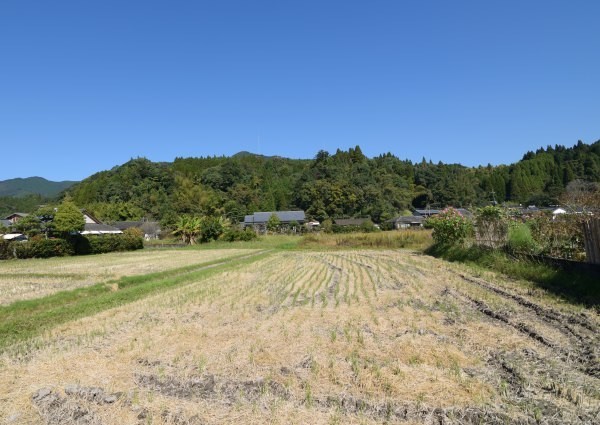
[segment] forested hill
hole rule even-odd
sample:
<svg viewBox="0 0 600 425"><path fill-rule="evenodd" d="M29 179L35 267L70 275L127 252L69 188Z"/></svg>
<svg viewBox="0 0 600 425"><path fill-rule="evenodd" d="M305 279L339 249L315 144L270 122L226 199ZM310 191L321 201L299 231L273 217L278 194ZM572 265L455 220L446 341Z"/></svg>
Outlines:
<svg viewBox="0 0 600 425"><path fill-rule="evenodd" d="M381 222L413 207L444 206L468 207L488 204L492 200L540 204L554 204L569 182L578 179L600 182L600 140L590 145L580 142L572 147L557 146L526 153L522 160L512 165L469 167L456 164L433 163L425 160L418 163L400 159L390 153L367 159L359 147L331 154L320 150L312 161L260 156L247 153L226 157L177 158L171 163L155 163L143 158L134 159L111 170L97 173L72 187L69 192L75 202L95 213L99 218L109 221L136 219L144 216L162 220L166 225L182 214L222 214L234 220L241 220L245 214L257 211L303 209L313 218L370 216L375 222Z"/></svg>

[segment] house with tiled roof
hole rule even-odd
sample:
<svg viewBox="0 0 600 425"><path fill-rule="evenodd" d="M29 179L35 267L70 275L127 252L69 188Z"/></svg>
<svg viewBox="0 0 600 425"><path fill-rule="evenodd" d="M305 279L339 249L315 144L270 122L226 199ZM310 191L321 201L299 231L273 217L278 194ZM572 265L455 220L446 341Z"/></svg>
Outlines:
<svg viewBox="0 0 600 425"><path fill-rule="evenodd" d="M18 212L16 212L4 217L4 219L12 223L10 224L14 224L23 218L28 216L30 214Z"/></svg>
<svg viewBox="0 0 600 425"><path fill-rule="evenodd" d="M391 223L394 229L419 228L423 227L423 223L425 222L426 218L423 216L412 215L414 216L401 216L387 221L387 223Z"/></svg>
<svg viewBox="0 0 600 425"><path fill-rule="evenodd" d="M271 212L256 212L250 215L246 215L242 224L242 227L247 228L249 227L254 229L257 233L266 233L268 221L273 214L279 219L281 227L285 228L295 223L302 226L306 221L305 211L273 211Z"/></svg>
<svg viewBox="0 0 600 425"><path fill-rule="evenodd" d="M119 229L113 226L108 225L103 223L92 215L92 214L84 210L82 212L85 221L84 230L80 232L83 235L93 235L116 234L122 234L123 232Z"/></svg>

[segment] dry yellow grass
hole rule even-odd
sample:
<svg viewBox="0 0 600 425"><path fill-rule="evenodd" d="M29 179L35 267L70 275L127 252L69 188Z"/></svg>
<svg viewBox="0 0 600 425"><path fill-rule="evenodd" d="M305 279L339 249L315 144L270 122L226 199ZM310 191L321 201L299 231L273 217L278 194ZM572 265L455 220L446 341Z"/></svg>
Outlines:
<svg viewBox="0 0 600 425"><path fill-rule="evenodd" d="M5 305L15 301L42 297L59 291L72 289L112 280L125 276L137 275L168 270L197 263L202 263L237 255L251 251L238 249L228 250L152 250L116 253L75 257L56 257L48 259L36 259L5 261L0 261L0 305Z"/></svg>
<svg viewBox="0 0 600 425"><path fill-rule="evenodd" d="M463 278L478 280L461 267L404 251L279 252L248 266L240 267L125 306L60 326L44 337L7 351L0 358L0 418L17 423L83 423L128 424L229 424L324 424L433 423L442 411L448 423L488 423L495 419L512 422L558 412L561 423L575 422L578 414L590 419L600 399L599 379L556 354L571 341L565 333L515 301ZM556 345L550 348L510 323L525 323ZM105 395L118 394L117 402L85 399L90 387L101 387ZM484 282L523 298L515 285L496 277ZM529 299L542 309L565 315L571 314L543 298ZM41 388L50 388L54 394L35 402L31 397ZM585 311L585 323L596 330L599 317ZM490 311L511 318L506 322L488 315L477 302L484 303ZM463 418L464 422L451 422L450 417Z"/></svg>

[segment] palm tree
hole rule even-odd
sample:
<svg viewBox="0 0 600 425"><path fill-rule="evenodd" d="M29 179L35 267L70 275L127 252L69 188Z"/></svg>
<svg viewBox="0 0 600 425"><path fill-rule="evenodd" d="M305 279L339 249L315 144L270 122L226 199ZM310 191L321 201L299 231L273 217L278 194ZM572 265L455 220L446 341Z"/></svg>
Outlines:
<svg viewBox="0 0 600 425"><path fill-rule="evenodd" d="M201 219L197 217L186 215L179 217L177 221L174 229L173 234L180 235L183 243L186 244L195 244L198 236L201 232Z"/></svg>

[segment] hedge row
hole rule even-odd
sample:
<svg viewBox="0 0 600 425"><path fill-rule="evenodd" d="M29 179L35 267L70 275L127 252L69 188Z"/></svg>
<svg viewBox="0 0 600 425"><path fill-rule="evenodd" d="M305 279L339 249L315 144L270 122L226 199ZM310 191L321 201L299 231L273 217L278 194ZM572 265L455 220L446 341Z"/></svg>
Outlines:
<svg viewBox="0 0 600 425"><path fill-rule="evenodd" d="M21 259L30 258L46 258L60 256L82 255L135 250L143 248L143 238L126 234L120 235L114 235L92 236L90 237L79 235L74 236L69 239L40 239L23 242L15 242L0 240L0 259L6 259L17 258Z"/></svg>

